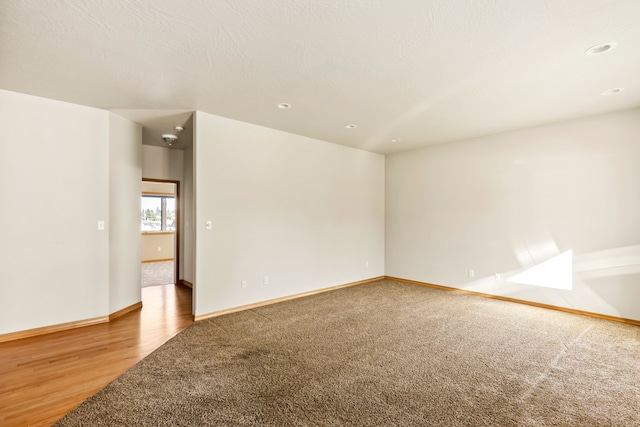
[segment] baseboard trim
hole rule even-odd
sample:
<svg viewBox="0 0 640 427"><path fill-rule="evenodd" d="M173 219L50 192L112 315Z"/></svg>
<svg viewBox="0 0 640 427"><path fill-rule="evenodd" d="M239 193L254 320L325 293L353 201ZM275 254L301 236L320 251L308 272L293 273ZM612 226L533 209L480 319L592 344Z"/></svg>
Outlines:
<svg viewBox="0 0 640 427"><path fill-rule="evenodd" d="M322 293L344 288L378 281L384 279L384 276L372 278L363 280L325 288L307 292L268 300L218 311L200 315L194 317L194 321L198 321L241 311L252 309L277 303Z"/></svg>
<svg viewBox="0 0 640 427"><path fill-rule="evenodd" d="M143 305L142 301L133 304L115 312L110 314L108 317L108 321L110 322L117 318L136 310L141 309Z"/></svg>
<svg viewBox="0 0 640 427"><path fill-rule="evenodd" d="M177 285L180 285L188 287L192 289L193 289L193 284L188 281L187 281L183 279L179 279L177 283Z"/></svg>
<svg viewBox="0 0 640 427"><path fill-rule="evenodd" d="M602 314L580 310L529 301L507 297L450 287L423 282L389 276L385 276L385 280L390 280L423 286L465 294L473 295L488 298L504 301L523 304L548 309L586 316L596 318L623 323L640 326L640 320L630 319Z"/></svg>
<svg viewBox="0 0 640 427"><path fill-rule="evenodd" d="M131 312L142 308L142 301L136 303L110 314L110 315L54 325L14 332L4 334L0 334L0 343L32 337L79 328L103 323L107 323L115 319Z"/></svg>
<svg viewBox="0 0 640 427"><path fill-rule="evenodd" d="M150 263L161 262L172 261L175 259L173 258L167 258L163 259L156 259L146 260L142 260L141 263Z"/></svg>
<svg viewBox="0 0 640 427"><path fill-rule="evenodd" d="M100 317L92 318L83 320L48 326L9 333L4 334L0 334L0 342L5 342L42 335L78 328L102 323L106 323L110 320L108 316L102 316Z"/></svg>

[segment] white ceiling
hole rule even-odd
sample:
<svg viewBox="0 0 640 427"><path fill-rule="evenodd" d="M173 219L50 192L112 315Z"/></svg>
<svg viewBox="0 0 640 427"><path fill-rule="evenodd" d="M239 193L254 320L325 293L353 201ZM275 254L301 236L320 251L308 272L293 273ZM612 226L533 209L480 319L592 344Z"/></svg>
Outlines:
<svg viewBox="0 0 640 427"><path fill-rule="evenodd" d="M112 110L136 120L134 110L198 110L380 153L394 152L594 114L640 106L640 0L189 0L0 0L0 88ZM616 40L618 47L604 54L589 56L583 52L592 45ZM150 125L136 119L159 135L177 124L168 120ZM601 91L620 86L626 90L613 96L601 96ZM280 101L293 104L288 111L275 107ZM358 124L356 129L345 129L347 123ZM160 112L152 118L173 115Z"/></svg>

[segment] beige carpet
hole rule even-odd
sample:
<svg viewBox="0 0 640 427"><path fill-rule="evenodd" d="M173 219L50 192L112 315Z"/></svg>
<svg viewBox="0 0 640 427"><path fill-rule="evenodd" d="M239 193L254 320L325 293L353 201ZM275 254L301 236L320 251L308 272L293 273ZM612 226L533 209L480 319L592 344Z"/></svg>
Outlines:
<svg viewBox="0 0 640 427"><path fill-rule="evenodd" d="M57 423L56 426L378 426L640 426L640 327L396 282L384 281L316 295L204 321L192 325Z"/></svg>
<svg viewBox="0 0 640 427"><path fill-rule="evenodd" d="M174 275L174 261L161 261L159 262L148 262L142 263L141 270L141 286L144 287L162 285L171 284L175 284Z"/></svg>

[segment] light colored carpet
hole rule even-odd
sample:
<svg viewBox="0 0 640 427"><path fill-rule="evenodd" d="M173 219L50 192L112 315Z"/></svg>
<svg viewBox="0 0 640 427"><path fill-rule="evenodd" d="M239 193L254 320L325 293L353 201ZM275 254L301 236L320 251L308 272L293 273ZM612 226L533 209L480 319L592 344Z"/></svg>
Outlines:
<svg viewBox="0 0 640 427"><path fill-rule="evenodd" d="M142 263L141 287L144 287L169 284L175 284L174 275L174 261L163 261L161 262L156 262Z"/></svg>
<svg viewBox="0 0 640 427"><path fill-rule="evenodd" d="M390 281L382 281L321 294L201 321L186 329L57 423L61 426L428 426L640 426L640 327L633 326L517 304Z"/></svg>

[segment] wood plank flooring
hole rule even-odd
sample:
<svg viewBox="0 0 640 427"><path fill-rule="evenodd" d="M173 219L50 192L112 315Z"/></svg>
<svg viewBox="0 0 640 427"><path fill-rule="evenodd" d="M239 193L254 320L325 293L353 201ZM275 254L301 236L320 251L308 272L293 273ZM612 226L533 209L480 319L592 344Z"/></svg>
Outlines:
<svg viewBox="0 0 640 427"><path fill-rule="evenodd" d="M8 342L0 344L0 426L49 426L120 375L136 363L193 322L191 311L192 290L184 286L162 285L142 289L143 308L107 323Z"/></svg>

